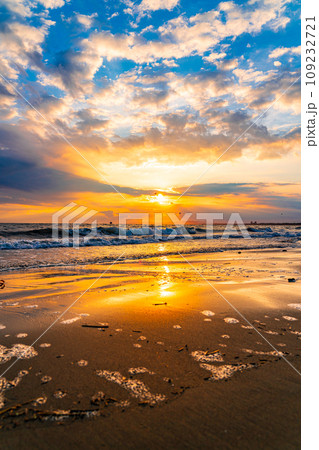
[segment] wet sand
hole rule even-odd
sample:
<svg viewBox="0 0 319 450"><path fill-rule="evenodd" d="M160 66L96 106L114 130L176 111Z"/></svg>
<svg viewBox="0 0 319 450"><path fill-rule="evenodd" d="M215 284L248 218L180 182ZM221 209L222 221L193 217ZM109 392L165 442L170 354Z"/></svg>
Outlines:
<svg viewBox="0 0 319 450"><path fill-rule="evenodd" d="M2 374L31 343L33 347L3 375L0 385L2 400L0 415L1 448L100 448L240 448L291 449L300 447L300 377L294 368L300 370L300 256L297 249L274 250L231 252L208 254L184 255L204 278L179 255L138 261L120 261L113 265L93 265L22 272L9 272L0 276L6 280L6 287L0 294L0 369ZM59 317L107 268L105 273L74 305L63 317ZM57 321L39 341L33 343L58 317ZM253 328L232 308L230 303L252 324ZM288 282L288 278L295 278L296 282Z"/></svg>

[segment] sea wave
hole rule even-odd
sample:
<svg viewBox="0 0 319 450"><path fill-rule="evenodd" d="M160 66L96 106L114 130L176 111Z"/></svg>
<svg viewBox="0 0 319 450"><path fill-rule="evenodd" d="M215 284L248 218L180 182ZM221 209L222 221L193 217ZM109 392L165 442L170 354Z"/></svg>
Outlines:
<svg viewBox="0 0 319 450"><path fill-rule="evenodd" d="M188 240L209 239L214 240L223 238L223 233L216 233L213 235L206 235L200 232L200 235L188 234L183 234L177 229L168 229L162 230L162 237L156 237L153 232L146 233L142 228L136 228L133 233L129 229L127 233L127 238L112 235L104 236L103 235L91 237L86 234L86 228L78 239L68 235L67 239L38 238L36 239L0 239L0 250L37 249L55 248L66 247L74 247L72 246L85 247L131 245L146 244L164 242L175 240ZM282 232L274 231L270 228L262 230L249 230L250 239L255 239L287 238L300 238L301 232L292 231L286 231ZM228 235L227 239L244 239L245 237L239 233Z"/></svg>

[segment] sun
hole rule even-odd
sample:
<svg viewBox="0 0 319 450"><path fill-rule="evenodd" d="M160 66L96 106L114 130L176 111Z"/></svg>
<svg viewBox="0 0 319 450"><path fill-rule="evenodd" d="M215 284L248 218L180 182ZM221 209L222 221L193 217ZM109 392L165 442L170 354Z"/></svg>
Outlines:
<svg viewBox="0 0 319 450"><path fill-rule="evenodd" d="M163 194L157 194L156 197L157 197L156 200L159 204L165 204L169 201L168 200Z"/></svg>
<svg viewBox="0 0 319 450"><path fill-rule="evenodd" d="M157 193L151 196L148 196L148 201L153 203L157 203L161 205L167 205L171 204L171 202L168 197L167 197L160 193Z"/></svg>

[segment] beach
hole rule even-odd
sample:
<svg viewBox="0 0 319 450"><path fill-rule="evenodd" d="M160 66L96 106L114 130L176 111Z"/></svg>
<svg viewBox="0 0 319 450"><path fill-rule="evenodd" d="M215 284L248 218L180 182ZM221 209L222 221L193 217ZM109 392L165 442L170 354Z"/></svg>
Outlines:
<svg viewBox="0 0 319 450"><path fill-rule="evenodd" d="M74 448L80 445L87 448L299 448L300 441L300 249L287 243L281 248L249 248L202 253L172 252L127 259L118 247L117 260L94 263L71 264L3 271L1 277L7 285L0 293L1 373L8 371L1 377L1 448L55 448L62 443L65 448Z"/></svg>

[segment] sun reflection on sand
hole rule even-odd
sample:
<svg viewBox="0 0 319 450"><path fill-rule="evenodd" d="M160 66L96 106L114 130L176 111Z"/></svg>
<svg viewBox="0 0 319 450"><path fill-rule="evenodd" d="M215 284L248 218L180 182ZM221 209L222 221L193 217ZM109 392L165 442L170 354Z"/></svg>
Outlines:
<svg viewBox="0 0 319 450"><path fill-rule="evenodd" d="M159 291L160 297L167 297L172 295L173 293L170 289L173 285L170 274L170 268L166 265L164 265L163 268L164 273L160 275L159 280L158 278ZM167 260L167 258L166 257L162 258Z"/></svg>

